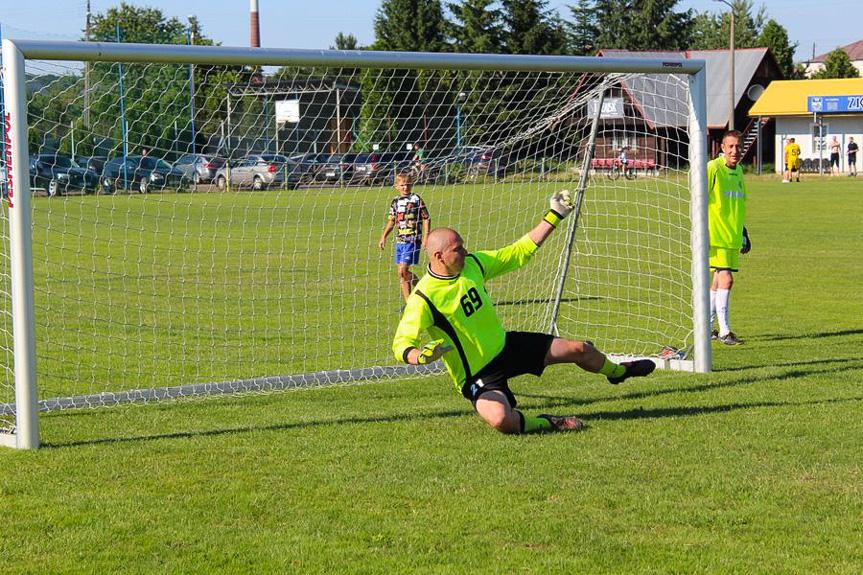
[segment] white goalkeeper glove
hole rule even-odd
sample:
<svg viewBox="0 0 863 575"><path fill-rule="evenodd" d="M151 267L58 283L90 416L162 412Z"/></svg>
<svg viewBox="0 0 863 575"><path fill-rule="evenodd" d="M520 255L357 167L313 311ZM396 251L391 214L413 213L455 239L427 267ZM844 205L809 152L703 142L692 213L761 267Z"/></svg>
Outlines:
<svg viewBox="0 0 863 575"><path fill-rule="evenodd" d="M553 194L550 199L550 210L546 215L544 220L555 228L572 210L573 204L569 190L564 189Z"/></svg>
<svg viewBox="0 0 863 575"><path fill-rule="evenodd" d="M418 364L423 365L432 363L442 357L446 353L454 349L454 347L450 345L443 346L444 339L438 339L426 344L420 352L420 354L417 359Z"/></svg>

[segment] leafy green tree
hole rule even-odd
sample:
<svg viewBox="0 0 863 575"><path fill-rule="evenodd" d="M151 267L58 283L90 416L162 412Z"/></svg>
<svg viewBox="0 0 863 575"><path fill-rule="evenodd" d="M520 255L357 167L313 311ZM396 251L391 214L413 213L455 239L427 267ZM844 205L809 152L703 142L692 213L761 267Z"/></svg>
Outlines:
<svg viewBox="0 0 863 575"><path fill-rule="evenodd" d="M160 150L161 155L184 152L191 149L191 108L189 100L189 67L184 65L168 65L125 62L122 66L125 114L129 151L137 152L144 148ZM196 45L214 45L213 41L205 36L197 19L192 17L188 26L175 17L166 17L159 9L121 4L93 16L91 27L91 40L98 42L116 42L119 28L120 41L153 44L186 44L193 40ZM198 146L207 139L204 134L218 132L223 118L227 83L250 81L249 72L238 67L194 66L195 80L195 124ZM114 153L119 151L123 138L120 117L119 85L120 81L120 65L113 63L95 63L91 69L91 114L94 137L114 140Z"/></svg>
<svg viewBox="0 0 863 575"><path fill-rule="evenodd" d="M84 79L79 73L65 75L59 80L46 82L34 77L30 83L45 84L30 101L30 109L35 121L31 122L30 138L35 150L58 150L70 153L73 136L77 154L116 153L122 144L119 92L119 65L115 63L95 63L90 65L90 126L84 126ZM180 152L191 147L191 116L189 102L189 66L123 63L123 73L125 114L131 151L141 148ZM186 44L193 37L196 44L213 45L212 41L203 34L197 18L192 17L188 28L176 18L167 18L158 9L140 8L123 3L93 17L91 29L91 41L116 43L118 25L123 42ZM215 91L222 85L224 67L196 66L195 110L207 109ZM212 127L206 114L196 114L196 129L200 132ZM223 98L212 107L220 110Z"/></svg>
<svg viewBox="0 0 863 575"><path fill-rule="evenodd" d="M402 149L405 144L420 143L428 150L434 151L449 144L438 135L448 132L449 116L448 111L453 107L452 95L438 88L446 74L444 72L407 70L370 70L363 72L362 83L362 103L358 139L360 148L366 148L374 144L381 144L392 149ZM374 20L375 40L371 48L379 50L436 52L447 51L445 32L447 28L440 0L383 0Z"/></svg>
<svg viewBox="0 0 863 575"><path fill-rule="evenodd" d="M698 14L694 19L691 49L700 50L729 49L730 25L731 20L729 11L718 13L712 13L706 12ZM753 0L733 0L732 5L735 18L735 48L745 48L758 47L758 40L764 26L766 18L766 10L763 5L753 14Z"/></svg>
<svg viewBox="0 0 863 575"><path fill-rule="evenodd" d="M543 55L564 53L566 48L566 33L562 23L549 11L547 0L502 0L502 16L504 24L504 45L507 52L514 54L538 54Z"/></svg>
<svg viewBox="0 0 863 575"><path fill-rule="evenodd" d="M359 49L359 44L357 38L352 34L345 35L343 32L339 32L335 39L335 46L330 46L330 49L347 50L355 50Z"/></svg>
<svg viewBox="0 0 863 575"><path fill-rule="evenodd" d="M574 6L570 5L571 22L567 22L568 42L568 53L575 55L592 55L598 50L597 40L599 35L599 27L594 0L578 0L578 4Z"/></svg>
<svg viewBox="0 0 863 575"><path fill-rule="evenodd" d="M635 50L682 50L689 49L692 35L693 17L691 9L681 12L675 10L678 0L596 0L595 4L598 33L596 40L599 48Z"/></svg>
<svg viewBox="0 0 863 575"><path fill-rule="evenodd" d="M462 109L462 145L486 145L503 140L512 134L515 126L523 125L525 121L535 121L534 117L525 117L533 110L541 109L543 98L547 96L549 86L555 84L555 79L550 75L506 72L500 73L487 72L480 74L474 73L468 83L467 100ZM540 55L563 54L567 52L567 35L564 22L549 9L547 0L501 0L501 17L503 25L503 52L514 54L536 54Z"/></svg>
<svg viewBox="0 0 863 575"><path fill-rule="evenodd" d="M841 48L838 47L829 54L824 63L824 67L812 76L813 79L828 79L851 78L856 78L860 77L859 71L854 66L847 53Z"/></svg>
<svg viewBox="0 0 863 575"><path fill-rule="evenodd" d="M77 76L68 75L60 76L48 75L27 78L28 92L32 94L27 106L29 119L28 136L31 153L59 151L66 153L70 153L73 138L77 141L79 149L83 152L90 153L86 142L81 146L84 134L82 118L83 110L83 102L80 95L83 91L83 79ZM39 86L44 83L44 87Z"/></svg>
<svg viewBox="0 0 863 575"><path fill-rule="evenodd" d="M635 3L635 13L637 22L633 30L633 41L645 46L649 49L672 50L683 50L688 49L691 42L693 12L689 10L679 12L674 9L680 0L644 0Z"/></svg>
<svg viewBox="0 0 863 575"><path fill-rule="evenodd" d="M598 31L595 40L598 49L646 49L646 46L633 46L625 39L632 29L633 24L632 4L631 0L594 0L596 26Z"/></svg>
<svg viewBox="0 0 863 575"><path fill-rule="evenodd" d="M378 50L438 52L446 51L445 34L446 25L440 0L383 0L374 20L375 41L373 47Z"/></svg>
<svg viewBox="0 0 863 575"><path fill-rule="evenodd" d="M448 3L448 7L454 18L448 25L449 34L453 41L455 51L470 53L501 53L503 45L502 15L500 10L493 8L497 0L463 0L458 3Z"/></svg>
<svg viewBox="0 0 863 575"><path fill-rule="evenodd" d="M166 18L160 10L154 8L138 7L122 2L119 7L111 8L104 14L98 13L92 17L91 34L91 40L98 42L117 42L117 26L120 26L121 41L126 42L153 44L187 44L187 27L176 18Z"/></svg>
<svg viewBox="0 0 863 575"><path fill-rule="evenodd" d="M453 17L448 29L455 51L471 53L505 53L504 40L503 13L497 6L497 0L462 0L457 3L449 3L448 7ZM470 118L470 121L462 121L458 128L460 132L457 136L443 139L449 140L449 148L454 150L458 141L463 145L471 145L472 135L479 136L484 133L487 127L482 120L488 116L482 112L489 103L489 73L461 71L455 74L450 90L455 96L456 101L450 98L451 107L443 111L448 114L460 113L462 120Z"/></svg>
<svg viewBox="0 0 863 575"><path fill-rule="evenodd" d="M799 43L790 44L787 31L784 27L771 18L764 27L756 41L759 46L769 48L774 56L785 78L792 78L794 67L793 54Z"/></svg>

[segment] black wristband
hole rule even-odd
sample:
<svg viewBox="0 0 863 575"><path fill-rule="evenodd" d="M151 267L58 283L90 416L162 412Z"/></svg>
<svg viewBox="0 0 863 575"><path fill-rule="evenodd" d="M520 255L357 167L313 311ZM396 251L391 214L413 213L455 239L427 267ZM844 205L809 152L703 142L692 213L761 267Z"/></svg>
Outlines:
<svg viewBox="0 0 863 575"><path fill-rule="evenodd" d="M408 360L409 353L413 350L418 349L418 348L411 346L404 350L402 358L404 363L409 364L409 358Z"/></svg>

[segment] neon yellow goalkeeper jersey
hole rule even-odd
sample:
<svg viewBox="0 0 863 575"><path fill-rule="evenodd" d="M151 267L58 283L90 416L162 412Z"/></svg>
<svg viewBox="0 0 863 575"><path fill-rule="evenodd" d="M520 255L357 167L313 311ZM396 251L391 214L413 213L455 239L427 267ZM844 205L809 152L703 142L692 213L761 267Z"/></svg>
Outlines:
<svg viewBox="0 0 863 575"><path fill-rule="evenodd" d="M407 354L412 349L421 347L420 336L426 330L432 339L444 339L444 345L452 345L455 349L445 354L442 358L458 390L503 350L506 334L485 288L485 281L516 269L526 264L539 247L526 235L512 245L493 251L481 251L468 254L461 274L451 277L438 276L429 270L418 283L410 296L395 336L392 348L397 359L407 362Z"/></svg>
<svg viewBox="0 0 863 575"><path fill-rule="evenodd" d="M742 245L742 237L745 215L745 203L747 192L743 179L743 173L739 164L733 169L727 167L723 156L708 162L708 205L710 246L726 249L740 249Z"/></svg>

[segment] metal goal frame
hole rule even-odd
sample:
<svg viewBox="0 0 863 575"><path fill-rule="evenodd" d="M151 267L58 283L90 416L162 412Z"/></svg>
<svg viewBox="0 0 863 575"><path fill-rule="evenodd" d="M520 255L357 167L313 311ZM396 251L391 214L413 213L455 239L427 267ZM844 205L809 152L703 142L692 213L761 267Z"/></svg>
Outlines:
<svg viewBox="0 0 863 575"><path fill-rule="evenodd" d="M58 60L184 64L283 66L312 66L374 68L527 71L670 74L687 75L689 85L688 98L689 170L693 297L692 308L694 359L688 369L707 373L711 368L709 312L709 292L706 152L707 146L705 61L701 60L514 55L276 49L258 48L37 41L5 39L2 44L4 71L6 161L8 173L8 200L4 203L9 223L13 348L12 352L15 395L15 428L0 431L0 445L20 449L33 449L39 447L39 434L35 327L31 195L29 181L25 73L26 60Z"/></svg>

